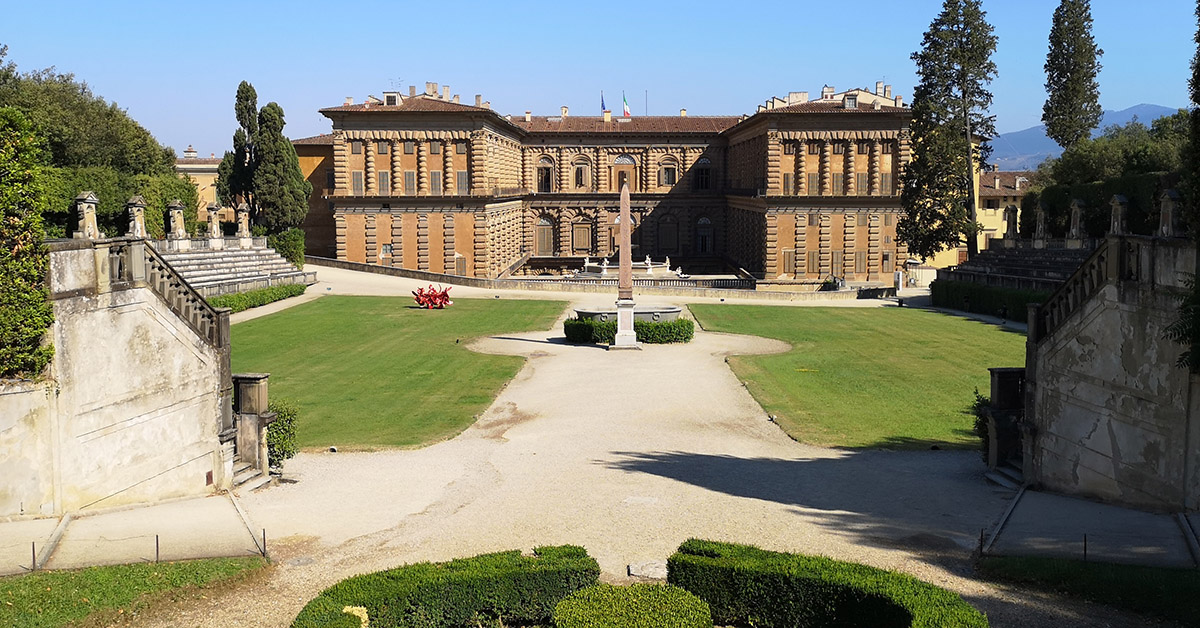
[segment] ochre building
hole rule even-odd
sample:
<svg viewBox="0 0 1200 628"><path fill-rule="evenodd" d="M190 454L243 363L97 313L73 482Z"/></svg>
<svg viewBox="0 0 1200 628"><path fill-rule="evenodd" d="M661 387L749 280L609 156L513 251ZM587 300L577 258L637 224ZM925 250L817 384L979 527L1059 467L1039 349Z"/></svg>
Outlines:
<svg viewBox="0 0 1200 628"><path fill-rule="evenodd" d="M332 123L332 134L294 141L303 170L315 187L305 227L310 254L352 261L483 278L577 269L583 257L605 257L614 253L620 184L628 182L632 191L634 259L667 257L690 272L743 270L768 281L815 283L835 276L853 282L890 282L907 257L894 235L901 211L897 184L901 166L908 161L910 110L883 85L837 93L828 86L816 100L801 91L767 101L751 116L677 116L572 116L565 106L557 116L500 115L478 97L468 106L430 82L423 93L396 94L320 110Z"/></svg>

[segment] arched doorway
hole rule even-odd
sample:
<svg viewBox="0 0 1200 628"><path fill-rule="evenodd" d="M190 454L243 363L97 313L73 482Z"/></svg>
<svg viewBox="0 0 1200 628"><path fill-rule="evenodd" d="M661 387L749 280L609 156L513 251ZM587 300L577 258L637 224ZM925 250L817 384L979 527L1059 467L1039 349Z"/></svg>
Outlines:
<svg viewBox="0 0 1200 628"><path fill-rule="evenodd" d="M614 161L614 174L612 179L616 192L621 191L623 183L628 183L631 192L637 191L636 161L629 154L621 154Z"/></svg>
<svg viewBox="0 0 1200 628"><path fill-rule="evenodd" d="M555 252L555 228L553 222L544 216L540 218L535 227L535 256L553 256Z"/></svg>
<svg viewBox="0 0 1200 628"><path fill-rule="evenodd" d="M695 254L700 255L710 255L714 253L715 247L714 232L711 220L707 217L700 217L697 221L695 235Z"/></svg>

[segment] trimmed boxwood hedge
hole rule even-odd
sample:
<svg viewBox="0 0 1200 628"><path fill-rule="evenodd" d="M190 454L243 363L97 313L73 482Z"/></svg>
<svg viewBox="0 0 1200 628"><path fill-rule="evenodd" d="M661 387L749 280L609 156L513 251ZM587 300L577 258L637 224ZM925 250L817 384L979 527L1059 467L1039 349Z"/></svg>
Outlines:
<svg viewBox="0 0 1200 628"><path fill-rule="evenodd" d="M715 622L719 625L750 625L766 628L789 628L815 626L837 626L848 628L987 628L987 618L954 593L905 575L823 557L776 553L749 546L690 539L668 561L668 582L692 592L709 604Z"/></svg>
<svg viewBox="0 0 1200 628"><path fill-rule="evenodd" d="M625 587L602 584L577 591L558 603L553 613L554 627L559 628L712 628L713 624L711 613L707 604L696 596L680 588L668 585L636 583Z"/></svg>
<svg viewBox="0 0 1200 628"><path fill-rule="evenodd" d="M683 343L690 342L694 336L694 322L689 319L680 318L673 321L634 321L634 329L638 342L650 344ZM600 321L592 319L569 319L564 322L564 334L569 342L579 344L595 343L600 344L613 344L618 326L616 320Z"/></svg>
<svg viewBox="0 0 1200 628"><path fill-rule="evenodd" d="M346 606L366 608L371 628L414 627L475 627L480 623L501 618L509 624L549 624L556 603L575 591L596 584L599 573L598 564L581 546L538 547L533 557L523 556L515 550L438 563L420 563L349 578L331 586L307 604L292 623L293 628L360 628L360 619L344 612Z"/></svg>
<svg viewBox="0 0 1200 628"><path fill-rule="evenodd" d="M1007 307L1007 319L1025 323L1027 316L1027 304L1032 303L1044 303L1050 296L1049 292L1023 290L995 287L960 281L936 280L930 284L931 301L934 306L958 310L964 310L964 298L967 299L966 311L999 317L1002 308Z"/></svg>
<svg viewBox="0 0 1200 628"><path fill-rule="evenodd" d="M295 296L303 294L308 286L304 284L290 284L275 286L239 293L216 296L207 299L210 305L214 307L228 307L235 313Z"/></svg>

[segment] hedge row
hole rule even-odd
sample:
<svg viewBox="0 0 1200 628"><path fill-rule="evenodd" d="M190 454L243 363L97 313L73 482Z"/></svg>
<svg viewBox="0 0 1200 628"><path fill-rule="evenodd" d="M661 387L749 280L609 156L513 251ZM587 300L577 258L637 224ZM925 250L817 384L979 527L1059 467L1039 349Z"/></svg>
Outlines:
<svg viewBox="0 0 1200 628"><path fill-rule="evenodd" d="M713 623L710 609L705 602L685 590L668 585L636 583L625 587L601 584L577 591L560 602L555 608L553 615L555 628L712 628Z"/></svg>
<svg viewBox="0 0 1200 628"><path fill-rule="evenodd" d="M960 281L936 280L930 284L931 299L934 306L947 308L994 316L1000 316L1003 309L1007 309L1007 320L1025 321L1027 317L1027 304L1032 303L1044 303L1050 296L1049 292L1022 290L995 287Z"/></svg>
<svg viewBox="0 0 1200 628"><path fill-rule="evenodd" d="M955 594L906 575L820 557L778 553L747 546L691 539L685 542L668 561L668 582L691 592L707 602L716 625L750 625L766 628L785 628L816 626L840 626L846 628L982 628L989 626L986 617Z"/></svg>
<svg viewBox="0 0 1200 628"><path fill-rule="evenodd" d="M304 284L281 285L239 293L216 296L207 299L210 305L216 308L227 307L235 313L291 297L303 294L308 286Z"/></svg>
<svg viewBox="0 0 1200 628"><path fill-rule="evenodd" d="M296 267L302 269L304 265L305 245L305 236L304 231L298 228L292 228L276 234L272 234L267 237L269 247L273 249Z"/></svg>
<svg viewBox="0 0 1200 628"><path fill-rule="evenodd" d="M360 607L366 610L372 628L411 627L474 627L482 623L489 625L500 618L509 625L549 624L556 604L573 592L598 583L599 565L583 548L575 546L538 547L533 557L523 556L517 551L488 554L442 563L421 563L349 578L334 585L309 602L293 622L293 628L360 628L360 619L344 612L345 607Z"/></svg>
<svg viewBox="0 0 1200 628"><path fill-rule="evenodd" d="M638 342L653 344L680 343L690 342L694 336L694 324L692 320L680 318L673 321L634 321L634 329ZM569 342L579 344L595 343L600 344L613 344L617 330L616 320L602 321L591 319L569 319L564 322L564 333Z"/></svg>

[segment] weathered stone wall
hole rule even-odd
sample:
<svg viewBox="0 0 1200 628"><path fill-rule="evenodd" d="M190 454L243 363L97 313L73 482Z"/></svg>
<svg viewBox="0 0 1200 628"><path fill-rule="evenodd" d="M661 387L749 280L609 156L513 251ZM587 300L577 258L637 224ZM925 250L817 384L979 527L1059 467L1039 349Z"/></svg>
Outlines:
<svg viewBox="0 0 1200 628"><path fill-rule="evenodd" d="M111 284L108 251L87 245L62 250L56 247L51 254L50 286L56 320L51 332L56 351L46 383L21 382L0 387L0 486L0 515L52 514L201 494L229 484L217 434L222 422L222 352L200 336L146 283Z"/></svg>
<svg viewBox="0 0 1200 628"><path fill-rule="evenodd" d="M1194 406L1200 394L1200 384L1175 363L1183 347L1163 337L1165 328L1177 318L1177 293L1184 273L1193 272L1195 251L1180 240L1148 242L1132 255L1123 240L1110 239L1113 271L1114 278L1077 306L1044 340L1031 336L1031 418L1035 428L1029 442L1031 479L1049 489L1140 507L1172 510L1200 508L1200 473L1196 468L1200 451L1200 415Z"/></svg>

